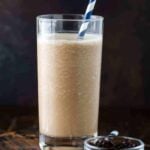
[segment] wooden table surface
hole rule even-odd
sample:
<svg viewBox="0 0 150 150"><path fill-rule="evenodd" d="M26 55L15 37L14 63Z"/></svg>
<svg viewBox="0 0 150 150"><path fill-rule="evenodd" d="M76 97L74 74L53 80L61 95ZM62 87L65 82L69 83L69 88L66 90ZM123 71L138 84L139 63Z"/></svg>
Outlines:
<svg viewBox="0 0 150 150"><path fill-rule="evenodd" d="M5 107L1 108L0 109L0 119L1 117L0 126L0 150L39 150L38 143L38 121L37 108L19 108ZM99 124L99 134L105 135L107 134L114 129L119 131L121 136L122 135L136 137L142 139L146 144L146 150L150 149L150 119L149 114L150 116L150 110L132 109L124 109L106 108L102 108L100 109Z"/></svg>

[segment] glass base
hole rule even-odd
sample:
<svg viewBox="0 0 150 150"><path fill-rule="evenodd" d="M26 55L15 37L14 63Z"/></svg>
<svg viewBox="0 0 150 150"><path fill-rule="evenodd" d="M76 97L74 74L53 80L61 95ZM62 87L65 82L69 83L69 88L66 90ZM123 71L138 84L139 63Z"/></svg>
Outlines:
<svg viewBox="0 0 150 150"><path fill-rule="evenodd" d="M93 136L88 137L90 136L80 137L63 137L59 138L46 136L42 134L40 134L39 143L40 149L43 150L83 150L83 148L84 140L91 137Z"/></svg>

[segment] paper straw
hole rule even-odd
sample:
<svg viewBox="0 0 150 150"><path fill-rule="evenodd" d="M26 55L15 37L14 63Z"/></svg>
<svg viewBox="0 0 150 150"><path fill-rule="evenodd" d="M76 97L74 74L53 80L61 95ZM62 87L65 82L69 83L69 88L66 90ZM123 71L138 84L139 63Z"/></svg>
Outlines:
<svg viewBox="0 0 150 150"><path fill-rule="evenodd" d="M91 18L94 8L95 4L96 4L96 0L89 0L89 3L86 10L84 17L84 21L81 26L78 34L78 37L82 39L83 37L84 39L84 36L88 27L89 23L89 19Z"/></svg>

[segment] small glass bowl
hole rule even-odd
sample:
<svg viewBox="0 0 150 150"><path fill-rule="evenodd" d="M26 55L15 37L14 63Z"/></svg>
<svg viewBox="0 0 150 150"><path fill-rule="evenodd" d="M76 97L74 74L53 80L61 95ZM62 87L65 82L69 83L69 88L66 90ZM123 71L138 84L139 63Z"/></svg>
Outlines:
<svg viewBox="0 0 150 150"><path fill-rule="evenodd" d="M92 141L94 141L98 139L105 138L106 137L107 139L107 136L100 136L96 137L90 138L86 140L85 139L84 146L84 150L115 150L112 148L107 148L94 146L89 143ZM130 148L125 148L119 150L145 150L144 149L144 145L143 141L142 141L139 139L129 137L121 136L117 136L117 138L123 139L130 140L139 144L140 145ZM120 149L116 149L118 150Z"/></svg>

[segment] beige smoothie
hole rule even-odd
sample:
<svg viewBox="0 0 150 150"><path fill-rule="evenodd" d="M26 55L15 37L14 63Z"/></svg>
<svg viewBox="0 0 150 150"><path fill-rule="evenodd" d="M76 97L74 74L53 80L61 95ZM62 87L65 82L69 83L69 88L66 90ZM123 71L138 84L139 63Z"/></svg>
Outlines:
<svg viewBox="0 0 150 150"><path fill-rule="evenodd" d="M99 99L100 76L101 64L102 42L102 36L86 34L85 38L82 40L77 39L77 34L67 34L59 33L61 34L42 35L38 35L37 48L38 46L38 82L39 104L39 111L40 133L47 136L52 137L73 137L92 136L97 133L98 121Z"/></svg>

